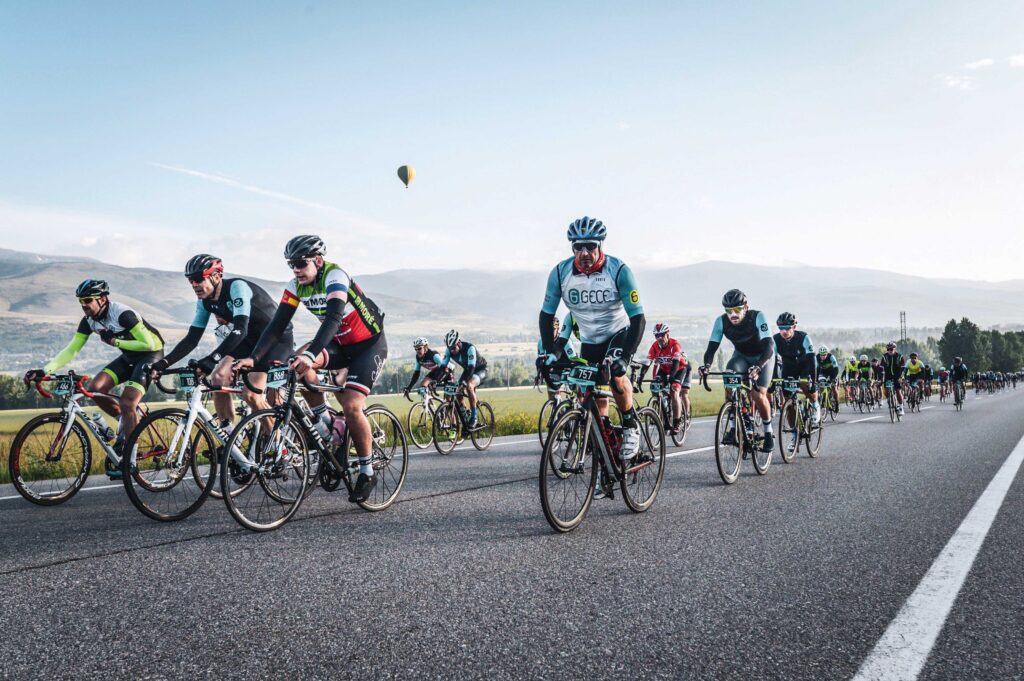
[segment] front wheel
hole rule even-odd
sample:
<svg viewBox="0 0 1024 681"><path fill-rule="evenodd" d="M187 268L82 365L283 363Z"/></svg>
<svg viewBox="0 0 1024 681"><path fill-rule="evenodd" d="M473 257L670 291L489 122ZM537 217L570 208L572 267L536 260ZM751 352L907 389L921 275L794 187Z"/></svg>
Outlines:
<svg viewBox="0 0 1024 681"><path fill-rule="evenodd" d="M742 460L742 452L745 445L743 427L738 423L736 405L730 401L723 404L719 412L716 423L715 440L715 451L717 467L721 478L725 484L733 484L737 480Z"/></svg>
<svg viewBox="0 0 1024 681"><path fill-rule="evenodd" d="M437 408L434 413L432 424L432 437L435 448L439 454L446 455L451 453L459 442L462 426L460 415L455 402L448 401Z"/></svg>
<svg viewBox="0 0 1024 681"><path fill-rule="evenodd" d="M371 432L371 464L378 481L367 500L357 503L362 509L370 511L381 511L392 505L400 494L407 476L409 460L409 454L405 434L401 427L398 417L382 405L370 405L364 412L369 423ZM347 464L353 477L358 474L357 461L354 448L351 443L351 438L347 438L348 451L344 451L348 461L342 461L343 466Z"/></svg>
<svg viewBox="0 0 1024 681"><path fill-rule="evenodd" d="M598 471L595 465L594 435L587 430L587 414L578 410L571 410L558 419L549 432L548 439L540 461L539 478L540 499L545 518L554 530L564 533L576 529L582 522L592 502Z"/></svg>
<svg viewBox="0 0 1024 681"><path fill-rule="evenodd" d="M653 505L664 478L666 455L665 431L661 420L653 409L645 408L637 411L637 419L640 430L640 444L636 455L625 470L620 485L626 505L632 511L638 513L646 511Z"/></svg>
<svg viewBox="0 0 1024 681"><path fill-rule="evenodd" d="M417 402L410 409L407 415L407 424L409 436L415 446L419 449L425 449L430 446L432 438L432 414L426 403L422 402Z"/></svg>
<svg viewBox="0 0 1024 681"><path fill-rule="evenodd" d="M39 415L26 423L16 435L10 447L8 467L12 483L21 496L32 503L45 506L61 504L74 496L87 480L91 463L91 446L85 428L76 421L64 424L65 415L61 412Z"/></svg>
<svg viewBox="0 0 1024 681"><path fill-rule="evenodd" d="M495 419L493 411L488 402L478 402L477 409L477 424L471 432L470 437L475 448L480 451L484 451L489 448L493 440L495 433Z"/></svg>

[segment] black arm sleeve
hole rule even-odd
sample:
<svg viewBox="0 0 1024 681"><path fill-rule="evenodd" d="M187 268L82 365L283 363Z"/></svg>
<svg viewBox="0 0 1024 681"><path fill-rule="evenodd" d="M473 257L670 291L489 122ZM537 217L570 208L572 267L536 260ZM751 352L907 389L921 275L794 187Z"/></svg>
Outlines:
<svg viewBox="0 0 1024 681"><path fill-rule="evenodd" d="M630 317L630 326L624 342L624 354L631 357L636 351L645 329L646 322L643 313Z"/></svg>
<svg viewBox="0 0 1024 681"><path fill-rule="evenodd" d="M674 376L678 371L680 367L680 359L676 359L672 362L670 375Z"/></svg>
<svg viewBox="0 0 1024 681"><path fill-rule="evenodd" d="M409 383L405 390L406 392L410 391L419 379L421 374L420 368L417 368L412 375Z"/></svg>
<svg viewBox="0 0 1024 681"><path fill-rule="evenodd" d="M704 355L703 362L703 366L711 366L714 359L714 357L720 346L720 341L710 341Z"/></svg>
<svg viewBox="0 0 1024 681"><path fill-rule="evenodd" d="M642 364L638 378L638 383L642 383L650 367L650 364Z"/></svg>
<svg viewBox="0 0 1024 681"><path fill-rule="evenodd" d="M204 327L190 326L186 335L164 358L168 366L172 366L191 352L196 348L205 331Z"/></svg>
<svg viewBox="0 0 1024 681"><path fill-rule="evenodd" d="M766 363L775 355L775 345L773 339L769 338L765 338L760 341L762 351L758 361L758 364L763 368Z"/></svg>
<svg viewBox="0 0 1024 681"><path fill-rule="evenodd" d="M473 377L474 371L474 367L466 367L463 371L458 382L463 383L468 383L469 379Z"/></svg>
<svg viewBox="0 0 1024 681"><path fill-rule="evenodd" d="M539 317L539 324L540 338L547 353L554 353L554 332L553 325L554 315L541 311Z"/></svg>
<svg viewBox="0 0 1024 681"><path fill-rule="evenodd" d="M124 310L118 318L118 323L125 329L129 330L133 328L138 324L140 320L137 314L131 310Z"/></svg>
<svg viewBox="0 0 1024 681"><path fill-rule="evenodd" d="M280 304L270 322L264 330L252 353L252 359L258 364L279 339L294 315L296 308L286 304Z"/></svg>
<svg viewBox="0 0 1024 681"><path fill-rule="evenodd" d="M211 355L228 356L234 356L233 351L248 334L249 320L249 316L235 316L232 320L233 329L231 332L214 351Z"/></svg>
<svg viewBox="0 0 1024 681"><path fill-rule="evenodd" d="M318 355L337 333L344 318L343 314L346 301L340 298L336 298L327 300L326 312L319 329L306 352L316 356Z"/></svg>

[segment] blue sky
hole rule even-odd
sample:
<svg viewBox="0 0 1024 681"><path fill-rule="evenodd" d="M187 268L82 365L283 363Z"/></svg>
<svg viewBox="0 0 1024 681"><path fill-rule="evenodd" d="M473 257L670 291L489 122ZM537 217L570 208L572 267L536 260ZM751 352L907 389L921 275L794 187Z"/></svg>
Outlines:
<svg viewBox="0 0 1024 681"><path fill-rule="evenodd" d="M1020 276L1013 258L993 258L992 252L1021 252L1023 208L1024 4L1016 2L786 3L548 3L48 3L0 4L0 246L49 253L81 253L120 263L175 269L194 251L215 251L235 270L284 278L281 246L293 233L322 232L333 258L352 272L377 272L400 267L546 268L568 252L563 233L568 221L585 213L602 218L611 229L607 249L638 267L664 267L712 258L776 264L791 262L871 267L915 274L1007 280ZM415 165L418 179L405 191L394 173L403 162ZM950 253L961 266L939 267Z"/></svg>

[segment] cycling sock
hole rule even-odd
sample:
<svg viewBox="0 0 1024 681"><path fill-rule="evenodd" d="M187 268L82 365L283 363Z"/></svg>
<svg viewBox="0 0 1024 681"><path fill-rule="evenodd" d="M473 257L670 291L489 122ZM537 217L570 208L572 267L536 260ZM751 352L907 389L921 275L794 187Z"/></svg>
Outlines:
<svg viewBox="0 0 1024 681"><path fill-rule="evenodd" d="M374 472L371 465L371 461L369 457L358 457L360 473L369 476L373 476Z"/></svg>
<svg viewBox="0 0 1024 681"><path fill-rule="evenodd" d="M477 418L478 413L478 409L476 407L472 407L470 411L470 417L471 421L475 421Z"/></svg>
<svg viewBox="0 0 1024 681"><path fill-rule="evenodd" d="M628 428L632 429L637 427L635 410L631 408L629 411L622 413L622 425L624 428Z"/></svg>
<svg viewBox="0 0 1024 681"><path fill-rule="evenodd" d="M328 408L326 402L318 405L311 406L311 410L314 415L321 418Z"/></svg>
<svg viewBox="0 0 1024 681"><path fill-rule="evenodd" d="M767 434L773 433L773 428L771 420L766 422L763 423L764 433Z"/></svg>

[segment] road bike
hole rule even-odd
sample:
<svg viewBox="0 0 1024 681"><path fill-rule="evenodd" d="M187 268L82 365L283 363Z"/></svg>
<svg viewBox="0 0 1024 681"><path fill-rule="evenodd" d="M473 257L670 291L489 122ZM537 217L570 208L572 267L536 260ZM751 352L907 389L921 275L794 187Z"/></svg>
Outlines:
<svg viewBox="0 0 1024 681"><path fill-rule="evenodd" d="M784 379L783 388L788 398L779 412L778 423L779 436L778 446L783 462L790 463L795 459L797 449L803 444L809 456L815 459L820 449L824 429L820 420L818 424L813 423L812 401L800 390L800 379Z"/></svg>
<svg viewBox="0 0 1024 681"><path fill-rule="evenodd" d="M432 437L436 451L442 455L450 454L464 437L468 436L477 450L484 451L490 447L495 433L495 422L493 410L488 402L478 401L477 407L478 413L476 426L470 427L470 411L461 403L464 396L463 387L455 383L445 383L442 387L443 398L441 403L433 412Z"/></svg>
<svg viewBox="0 0 1024 681"><path fill-rule="evenodd" d="M554 389L553 393L549 388L537 388L539 390L547 389L549 396L542 405L539 412L537 430L542 449L546 444L547 436L553 426L563 414L573 409L575 403L575 393L566 382L566 371L550 374L550 384L548 380L543 381Z"/></svg>
<svg viewBox="0 0 1024 681"><path fill-rule="evenodd" d="M875 397L871 388L870 382L862 378L858 383L856 405L858 410L862 413L866 412L871 413L874 409L876 405Z"/></svg>
<svg viewBox="0 0 1024 681"><path fill-rule="evenodd" d="M713 375L722 376L726 399L719 411L716 423L714 446L719 474L725 484L733 484L737 479L743 458L751 458L755 469L759 475L764 475L770 466L772 451L764 452L763 420L751 403L749 379L740 374L732 372L707 372L700 380L706 391L711 392L707 377Z"/></svg>
<svg viewBox="0 0 1024 681"><path fill-rule="evenodd" d="M964 381L960 380L955 380L953 383L953 392L954 404L957 411L961 411L963 408L966 389L965 386Z"/></svg>
<svg viewBox="0 0 1024 681"><path fill-rule="evenodd" d="M552 427L540 461L539 476L540 500L545 517L552 528L559 532L568 532L578 527L586 516L598 486L609 499L614 497L614 486L618 484L627 507L635 513L646 512L653 504L663 481L666 459L665 433L660 419L653 409L646 407L635 410L640 436L638 452L630 461L624 463L619 454L622 441L622 429L600 414L598 400L613 395L607 386L597 386L600 367L579 363L570 369L566 379L576 394L578 405L561 416Z"/></svg>
<svg viewBox="0 0 1024 681"><path fill-rule="evenodd" d="M37 416L26 423L14 437L9 453L8 468L13 485L20 495L30 502L41 505L58 505L73 497L86 483L92 463L92 444L87 434L91 433L105 455L104 465L108 473L120 469L121 457L114 447L116 433L99 413L88 414L79 402L84 398L117 400L116 396L88 391L84 386L89 377L70 371L66 374L49 375L33 380L35 388L45 399L59 398L63 401L58 411ZM139 406L139 415L145 418L145 407ZM53 383L49 390L43 388L42 383ZM119 419L117 431L121 428Z"/></svg>
<svg viewBox="0 0 1024 681"><path fill-rule="evenodd" d="M359 466L349 427L340 442L322 432L322 426L300 393L300 389L311 392L340 393L346 388L330 383L310 383L285 366L268 370L267 389L279 390L280 404L267 409L254 411L238 423L225 447L225 451L242 453L240 457L222 455L219 463L223 497L232 516L243 527L255 531L275 530L293 517L308 494L308 488L318 482L325 491L334 492L343 483L352 498ZM406 436L397 416L383 405L375 404L363 409L371 430L371 464L378 482L368 499L356 503L365 510L380 511L392 505L401 491L407 475L409 458ZM248 381L247 372L241 372L243 383L254 393L264 392ZM329 431L339 433L336 422Z"/></svg>
<svg viewBox="0 0 1024 681"><path fill-rule="evenodd" d="M889 379L884 382L885 394L890 418L891 422L898 422L902 420L902 414L901 414L897 404L893 380Z"/></svg>
<svg viewBox="0 0 1024 681"><path fill-rule="evenodd" d="M411 440L418 449L426 449L432 443L433 414L443 401L436 394L432 388L428 389L425 385L415 389L420 399L414 402L407 415L406 420L407 429ZM407 394L406 398L413 402Z"/></svg>
<svg viewBox="0 0 1024 681"><path fill-rule="evenodd" d="M673 411L673 398L670 379L663 376L656 376L649 381L649 387L651 394L647 406L655 410L662 422L663 427L669 435L674 446L680 446L684 443L690 424L690 414L684 407L681 411L680 426L677 430L671 429L674 420Z"/></svg>
<svg viewBox="0 0 1024 681"><path fill-rule="evenodd" d="M906 402L911 414L915 411L920 412L922 399L920 387L917 380L908 380L904 379L903 384L904 393L907 397Z"/></svg>
<svg viewBox="0 0 1024 681"><path fill-rule="evenodd" d="M839 403L836 389L831 380L825 377L818 378L817 385L821 407L822 415L826 415L834 422L839 412Z"/></svg>

